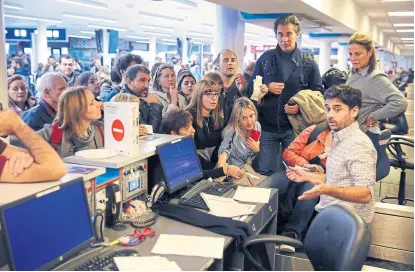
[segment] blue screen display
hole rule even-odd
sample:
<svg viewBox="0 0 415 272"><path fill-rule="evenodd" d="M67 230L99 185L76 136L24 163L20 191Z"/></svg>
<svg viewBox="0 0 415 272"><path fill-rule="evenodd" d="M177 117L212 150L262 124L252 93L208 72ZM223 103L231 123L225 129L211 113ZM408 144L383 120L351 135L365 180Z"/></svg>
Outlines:
<svg viewBox="0 0 415 272"><path fill-rule="evenodd" d="M36 270L93 237L93 231L90 222L90 218L87 203L85 196L83 181L80 181L40 197L23 202L4 210L4 217L7 228L13 261L15 265L15 270Z"/></svg>
<svg viewBox="0 0 415 272"><path fill-rule="evenodd" d="M173 143L164 146L159 149L159 157L163 167L166 180L166 184L169 189L173 188L184 183L189 179L198 175L202 175L202 170L200 166L199 160L193 141L193 139L189 137Z"/></svg>

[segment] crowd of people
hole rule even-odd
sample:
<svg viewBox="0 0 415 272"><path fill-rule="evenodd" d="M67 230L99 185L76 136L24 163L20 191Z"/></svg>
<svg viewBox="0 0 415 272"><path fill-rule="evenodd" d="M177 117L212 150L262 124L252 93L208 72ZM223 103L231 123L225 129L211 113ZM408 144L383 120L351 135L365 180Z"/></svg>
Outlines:
<svg viewBox="0 0 415 272"><path fill-rule="evenodd" d="M117 56L114 71L92 71L76 74L76 62L68 55L60 56L60 72L49 72L39 77L37 85L37 100L28 90L25 80L20 76L11 76L8 81L10 107L36 134L22 124L9 112L0 112L0 118L4 123L17 122L8 129L0 129L1 134L15 134L13 145L29 148L30 155L23 155L16 171L28 170L35 164L43 164L36 153L44 147L44 154L51 154L54 149L60 157L70 156L81 150L104 147L102 115L103 104L107 102L140 102L140 135L147 135L145 125L153 125L153 132L193 137L205 175L221 182L227 178L243 186L277 187L284 202L294 206L281 230L282 235L300 240L315 214L332 205L344 205L360 215L369 224L374 216L374 192L376 177L377 149L379 145L379 121L398 115L406 110L407 100L376 65L375 46L370 36L356 32L349 40L349 54L353 69L348 76L338 70L339 76L323 82L317 63L297 47L296 40L300 32L300 24L295 15L286 15L275 20L274 30L278 43L277 47L264 53L257 61L247 63L244 74L237 73L238 57L232 50L226 49L219 53L210 72L200 79L189 70L183 69L176 71L174 65L159 62L148 70L140 56L128 53ZM306 114L308 110L293 98L302 90L312 90L320 96L324 122L307 127L298 136L294 131L289 116ZM1 181L9 181L8 156L9 144L0 157L2 169ZM35 178L20 181L36 181L56 178L50 173L38 171ZM261 76L263 81L256 99L252 100L255 76ZM286 170L277 158L280 153L288 165ZM44 143L48 142L50 146L34 144L28 138ZM56 161L48 166L55 170ZM288 245L280 249L293 250ZM47 162L56 157L49 155ZM16 175L12 181L19 180Z"/></svg>

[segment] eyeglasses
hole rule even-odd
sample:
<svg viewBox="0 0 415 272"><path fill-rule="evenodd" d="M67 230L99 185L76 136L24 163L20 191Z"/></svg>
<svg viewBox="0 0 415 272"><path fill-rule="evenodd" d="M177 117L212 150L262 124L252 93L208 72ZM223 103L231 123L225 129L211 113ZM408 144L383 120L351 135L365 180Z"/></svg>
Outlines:
<svg viewBox="0 0 415 272"><path fill-rule="evenodd" d="M205 93L204 94L204 95L209 97L210 98L217 98L219 97L219 93L217 92L207 92Z"/></svg>

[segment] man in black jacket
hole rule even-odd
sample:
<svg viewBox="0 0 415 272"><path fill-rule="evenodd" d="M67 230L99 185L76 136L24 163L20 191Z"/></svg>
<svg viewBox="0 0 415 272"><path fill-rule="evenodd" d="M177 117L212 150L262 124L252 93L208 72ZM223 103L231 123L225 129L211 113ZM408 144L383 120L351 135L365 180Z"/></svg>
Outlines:
<svg viewBox="0 0 415 272"><path fill-rule="evenodd" d="M140 98L140 124L153 125L153 132L159 132L162 118L162 105L160 104L157 96L153 94L148 94L148 91L150 79L150 71L146 66L137 64L138 65L133 65L128 68L125 73L126 83L120 93L126 93L131 94ZM140 131L140 135L142 134Z"/></svg>
<svg viewBox="0 0 415 272"><path fill-rule="evenodd" d="M279 45L274 49L268 50L257 60L252 78L256 78L257 74L263 77L263 84L267 85L269 91L257 105L259 120L262 127L261 144L260 152L254 163L254 167L257 172L263 175L270 175L281 168L277 164L280 144L284 150L294 138L293 131L287 116L289 114L296 114L299 109L298 105L289 105L288 103L295 94L304 89L310 89L323 92L323 88L318 66L311 56L302 52L297 46L296 41L300 33L300 26L299 21L295 15L286 15L277 19L274 24L274 31ZM253 92L253 82L251 81L248 86L248 95L251 96Z"/></svg>

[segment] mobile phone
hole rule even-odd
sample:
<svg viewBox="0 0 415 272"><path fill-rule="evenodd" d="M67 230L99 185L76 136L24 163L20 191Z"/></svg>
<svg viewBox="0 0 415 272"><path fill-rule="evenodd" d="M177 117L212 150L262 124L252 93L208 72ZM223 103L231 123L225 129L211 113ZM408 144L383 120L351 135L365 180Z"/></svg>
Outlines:
<svg viewBox="0 0 415 272"><path fill-rule="evenodd" d="M261 135L260 131L256 130L254 130L250 135L250 136L254 141L258 141L260 137L260 133Z"/></svg>

